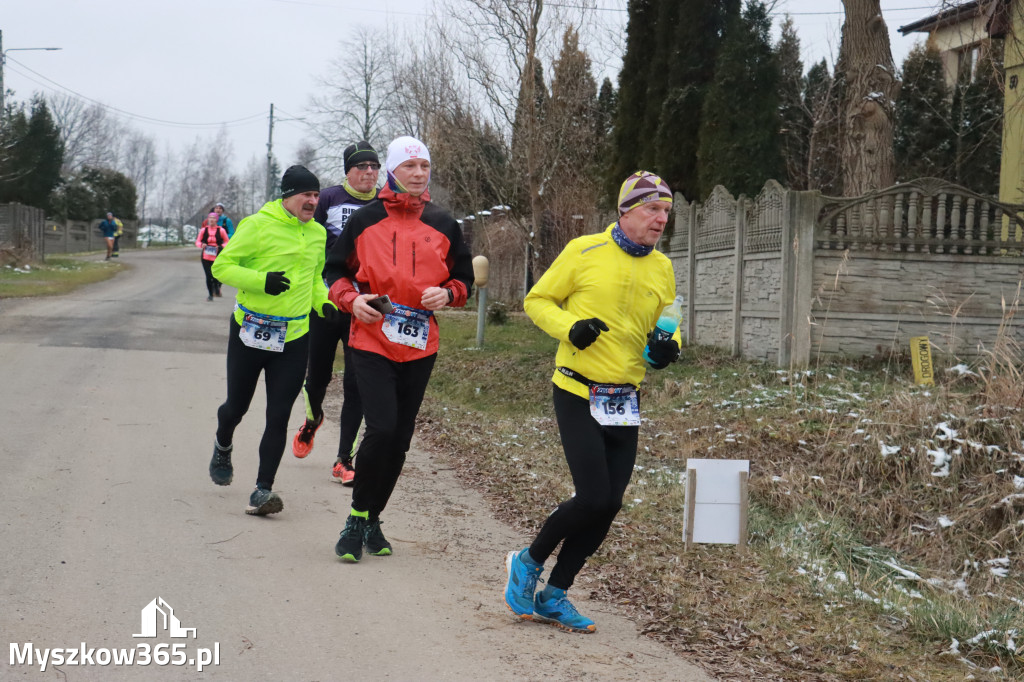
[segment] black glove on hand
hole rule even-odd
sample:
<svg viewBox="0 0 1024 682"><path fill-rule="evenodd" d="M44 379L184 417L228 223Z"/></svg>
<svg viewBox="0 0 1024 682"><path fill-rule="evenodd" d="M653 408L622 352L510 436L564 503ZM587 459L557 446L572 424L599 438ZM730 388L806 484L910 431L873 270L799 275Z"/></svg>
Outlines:
<svg viewBox="0 0 1024 682"><path fill-rule="evenodd" d="M674 338L660 339L653 339L653 331L648 337L648 356L650 359L650 365L655 369L663 369L673 362L679 357L680 351L679 345Z"/></svg>
<svg viewBox="0 0 1024 682"><path fill-rule="evenodd" d="M571 328L568 335L571 343L576 347L581 350L585 349L595 342L602 331L609 331L609 327L604 322L598 318L590 318L577 321Z"/></svg>
<svg viewBox="0 0 1024 682"><path fill-rule="evenodd" d="M335 325L341 322L341 312L330 303L323 303L320 315L321 318L331 325Z"/></svg>
<svg viewBox="0 0 1024 682"><path fill-rule="evenodd" d="M265 291L268 295L276 296L286 291L290 288L290 280L284 275L284 271L278 271L276 272L268 272L266 276Z"/></svg>

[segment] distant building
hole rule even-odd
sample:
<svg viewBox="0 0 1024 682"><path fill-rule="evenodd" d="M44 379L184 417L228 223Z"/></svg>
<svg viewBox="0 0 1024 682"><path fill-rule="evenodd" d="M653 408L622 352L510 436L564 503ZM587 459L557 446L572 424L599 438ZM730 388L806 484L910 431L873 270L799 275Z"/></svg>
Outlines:
<svg viewBox="0 0 1024 682"><path fill-rule="evenodd" d="M923 33L929 34L925 43L939 53L944 66L946 86L952 87L963 78L969 82L974 80L981 59L989 48L991 38L1003 37L1007 29L1007 6L1011 0L974 0L949 7L929 16L898 28L900 34Z"/></svg>

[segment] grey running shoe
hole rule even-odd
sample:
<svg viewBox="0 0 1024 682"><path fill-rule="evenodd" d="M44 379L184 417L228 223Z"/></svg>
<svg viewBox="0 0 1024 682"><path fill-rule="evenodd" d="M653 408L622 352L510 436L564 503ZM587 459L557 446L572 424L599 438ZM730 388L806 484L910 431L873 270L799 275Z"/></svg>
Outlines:
<svg viewBox="0 0 1024 682"><path fill-rule="evenodd" d="M379 519L372 521L368 521L365 528L363 537L365 548L369 554L379 556L387 556L392 554L392 547L383 534L380 527L381 523Z"/></svg>
<svg viewBox="0 0 1024 682"><path fill-rule="evenodd" d="M210 477L215 484L225 486L231 484L233 477L233 467L231 461L232 445L225 448L221 448L215 439L215 445L212 458L209 467Z"/></svg>
<svg viewBox="0 0 1024 682"><path fill-rule="evenodd" d="M257 487L250 496L249 505L245 510L246 514L262 516L280 512L283 508L283 502L278 494L269 490Z"/></svg>
<svg viewBox="0 0 1024 682"><path fill-rule="evenodd" d="M336 545L335 551L337 556L345 560L355 563L361 560L365 534L368 521L364 517L350 515Z"/></svg>

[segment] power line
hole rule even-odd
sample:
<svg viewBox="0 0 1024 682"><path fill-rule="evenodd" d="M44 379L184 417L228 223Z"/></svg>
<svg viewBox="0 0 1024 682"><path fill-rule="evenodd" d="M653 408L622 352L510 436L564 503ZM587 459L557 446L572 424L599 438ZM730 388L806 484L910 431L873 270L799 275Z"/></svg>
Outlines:
<svg viewBox="0 0 1024 682"><path fill-rule="evenodd" d="M14 63L50 84L83 100L97 105L132 119L148 123L173 127L192 128L211 128L228 127L244 124L263 117L263 112L242 118L227 121L204 123L197 123L170 121L133 113L91 98L61 84L37 72L8 55L5 61ZM17 69L12 69L21 76L43 87L50 87Z"/></svg>

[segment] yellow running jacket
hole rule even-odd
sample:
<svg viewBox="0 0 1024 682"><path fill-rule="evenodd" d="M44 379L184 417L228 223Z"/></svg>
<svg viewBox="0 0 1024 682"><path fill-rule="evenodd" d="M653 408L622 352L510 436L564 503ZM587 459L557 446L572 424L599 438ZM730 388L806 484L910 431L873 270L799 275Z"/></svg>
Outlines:
<svg viewBox="0 0 1024 682"><path fill-rule="evenodd" d="M314 309L318 314L328 300L328 291L321 275L325 261L326 229L314 220L303 223L285 210L279 199L265 204L258 213L244 218L239 224L234 237L226 245L212 265L212 275L223 283L238 289L236 302L254 313L299 319L288 321L285 342L291 341L307 333L309 326L308 316ZM266 274L274 271L283 271L290 282L290 289L276 296L265 293ZM242 324L244 312L236 307L234 314L236 322Z"/></svg>
<svg viewBox="0 0 1024 682"><path fill-rule="evenodd" d="M661 312L675 298L675 278L671 261L657 249L639 258L625 253L611 238L613 223L602 233L584 236L571 240L526 296L524 310L539 328L560 341L556 356L556 366L566 367L597 383L639 385L645 375L647 366L642 357L648 334L654 327ZM588 348L579 351L569 340L568 333L575 321L594 317L603 320L609 328ZM552 378L554 385L589 400L588 387L556 370ZM678 329L674 337L679 343L681 338Z"/></svg>

